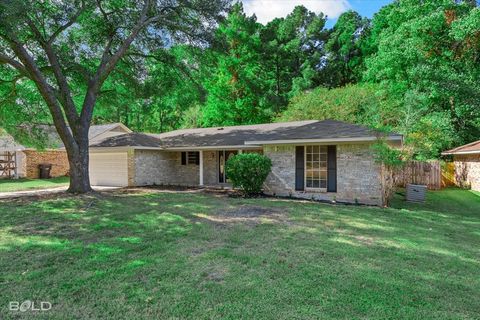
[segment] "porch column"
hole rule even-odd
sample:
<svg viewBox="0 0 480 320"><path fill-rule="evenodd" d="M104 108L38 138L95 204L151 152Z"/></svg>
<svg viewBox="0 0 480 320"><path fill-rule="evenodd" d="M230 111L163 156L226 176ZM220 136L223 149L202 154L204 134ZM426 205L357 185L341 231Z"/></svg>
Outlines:
<svg viewBox="0 0 480 320"><path fill-rule="evenodd" d="M199 153L199 185L202 186L204 185L203 172L203 150L200 150Z"/></svg>

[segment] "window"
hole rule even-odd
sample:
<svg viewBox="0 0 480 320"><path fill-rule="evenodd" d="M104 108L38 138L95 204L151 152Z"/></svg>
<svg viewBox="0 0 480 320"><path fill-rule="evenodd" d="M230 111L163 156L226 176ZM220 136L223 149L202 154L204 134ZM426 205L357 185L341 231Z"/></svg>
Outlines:
<svg viewBox="0 0 480 320"><path fill-rule="evenodd" d="M305 161L306 167L305 174L305 178L306 188L317 189L327 189L327 146L306 146L305 150L306 156Z"/></svg>
<svg viewBox="0 0 480 320"><path fill-rule="evenodd" d="M181 163L182 165L193 164L198 165L200 156L198 151L190 151L188 152L182 152L181 155Z"/></svg>

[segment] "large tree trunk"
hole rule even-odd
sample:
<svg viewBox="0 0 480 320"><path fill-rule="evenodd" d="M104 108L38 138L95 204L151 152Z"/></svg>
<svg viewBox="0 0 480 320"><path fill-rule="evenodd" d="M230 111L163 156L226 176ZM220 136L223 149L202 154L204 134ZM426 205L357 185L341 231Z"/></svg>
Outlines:
<svg viewBox="0 0 480 320"><path fill-rule="evenodd" d="M80 144L78 150L70 150L67 147L67 153L69 162L70 170L70 185L67 191L71 193L85 193L92 192L93 190L90 185L89 174L89 158L88 137L87 141Z"/></svg>

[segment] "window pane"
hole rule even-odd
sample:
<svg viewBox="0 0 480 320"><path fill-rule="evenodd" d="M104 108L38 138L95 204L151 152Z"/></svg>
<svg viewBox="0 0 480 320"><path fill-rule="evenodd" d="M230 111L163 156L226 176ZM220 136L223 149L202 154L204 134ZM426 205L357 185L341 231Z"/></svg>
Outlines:
<svg viewBox="0 0 480 320"><path fill-rule="evenodd" d="M327 174L327 146L318 146L306 146L306 164L305 173L306 177L305 186L308 188L326 188Z"/></svg>
<svg viewBox="0 0 480 320"><path fill-rule="evenodd" d="M326 180L321 180L320 183L320 188L326 188L327 187L326 182Z"/></svg>
<svg viewBox="0 0 480 320"><path fill-rule="evenodd" d="M320 178L326 180L327 176L327 172L325 171L320 171Z"/></svg>

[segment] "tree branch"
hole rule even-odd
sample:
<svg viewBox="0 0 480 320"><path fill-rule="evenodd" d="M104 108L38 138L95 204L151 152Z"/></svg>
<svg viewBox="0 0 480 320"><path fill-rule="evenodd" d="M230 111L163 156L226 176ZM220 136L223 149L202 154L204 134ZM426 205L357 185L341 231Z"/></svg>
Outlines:
<svg viewBox="0 0 480 320"><path fill-rule="evenodd" d="M61 26L51 35L47 41L48 44L52 44L55 39L63 32L75 23L80 15L84 12L86 8L85 1L82 0L82 4L80 8L76 14L72 16L72 17L68 22Z"/></svg>
<svg viewBox="0 0 480 320"><path fill-rule="evenodd" d="M51 86L50 86L37 65L34 60L27 51L19 40L13 35L9 34L8 37L4 37L16 55L22 62L24 67L28 72L32 81L35 83L40 93L44 99L51 113L56 128L63 142L74 150L78 150L78 145L74 143L75 140L65 121L60 105L58 103L55 92Z"/></svg>
<svg viewBox="0 0 480 320"><path fill-rule="evenodd" d="M23 75L29 78L31 78L30 74L29 73L26 69L24 65L16 60L6 55L0 53L0 64L8 64L13 67L17 70Z"/></svg>
<svg viewBox="0 0 480 320"><path fill-rule="evenodd" d="M31 19L27 15L26 21L35 36L37 40L45 51L52 68L56 80L60 90L60 96L63 108L66 114L67 120L75 135L76 128L76 124L78 120L78 114L76 110L74 102L72 98L71 91L66 78L62 70L59 60L52 47L51 43L47 42L42 35Z"/></svg>
<svg viewBox="0 0 480 320"><path fill-rule="evenodd" d="M84 125L88 125L90 123L93 112L93 108L96 100L96 96L103 83L114 68L117 63L124 55L128 48L143 28L150 22L147 18L148 11L151 5L151 0L146 0L138 21L128 37L123 42L113 56L109 54L114 36L111 37L104 51L100 65L95 75L89 82L81 113L80 120Z"/></svg>

